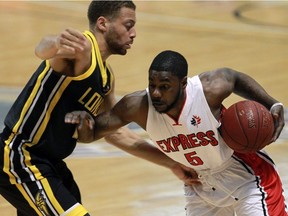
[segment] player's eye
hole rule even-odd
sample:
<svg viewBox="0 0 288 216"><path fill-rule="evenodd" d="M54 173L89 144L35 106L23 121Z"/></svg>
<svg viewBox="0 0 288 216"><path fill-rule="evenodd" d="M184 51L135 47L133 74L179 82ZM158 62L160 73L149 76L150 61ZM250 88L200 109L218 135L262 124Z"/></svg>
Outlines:
<svg viewBox="0 0 288 216"><path fill-rule="evenodd" d="M128 31L132 28L134 27L134 23L130 22L126 22L128 23L125 23L125 26Z"/></svg>
<svg viewBox="0 0 288 216"><path fill-rule="evenodd" d="M163 85L159 87L161 88L159 89L163 90L167 90L171 87L168 85Z"/></svg>

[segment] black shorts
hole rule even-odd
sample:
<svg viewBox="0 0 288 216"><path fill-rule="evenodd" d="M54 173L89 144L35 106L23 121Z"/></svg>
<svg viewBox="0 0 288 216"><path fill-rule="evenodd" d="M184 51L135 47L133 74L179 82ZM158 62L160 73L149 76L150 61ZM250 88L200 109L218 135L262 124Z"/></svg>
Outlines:
<svg viewBox="0 0 288 216"><path fill-rule="evenodd" d="M21 183L8 184L9 182L7 174L3 170L3 142L0 138L1 145L0 150L1 155L0 160L1 167L0 172L0 176L3 181L0 180L0 194L17 209L18 216L22 216L47 215L47 216L67 214L69 211L69 215L85 216L89 215L86 209L82 206L80 192L71 172L66 165L64 161L61 161L51 167L51 164L49 165L51 169L47 170L47 175L39 180L32 181Z"/></svg>

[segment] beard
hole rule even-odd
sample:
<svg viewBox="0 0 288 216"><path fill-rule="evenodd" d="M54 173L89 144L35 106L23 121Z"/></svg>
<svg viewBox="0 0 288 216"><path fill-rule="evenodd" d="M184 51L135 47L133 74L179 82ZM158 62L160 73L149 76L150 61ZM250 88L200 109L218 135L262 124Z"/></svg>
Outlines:
<svg viewBox="0 0 288 216"><path fill-rule="evenodd" d="M170 111L172 109L178 105L178 102L181 98L182 92L183 92L179 86L179 88L177 94L175 97L175 99L171 102L173 103L168 104L165 109L161 110L156 109L157 112L162 113L166 113Z"/></svg>
<svg viewBox="0 0 288 216"><path fill-rule="evenodd" d="M113 30L115 29L111 27L107 33L105 37L108 47L109 50L111 54L113 54L126 55L127 51L125 48L122 47L124 46L117 41L121 41L117 33Z"/></svg>

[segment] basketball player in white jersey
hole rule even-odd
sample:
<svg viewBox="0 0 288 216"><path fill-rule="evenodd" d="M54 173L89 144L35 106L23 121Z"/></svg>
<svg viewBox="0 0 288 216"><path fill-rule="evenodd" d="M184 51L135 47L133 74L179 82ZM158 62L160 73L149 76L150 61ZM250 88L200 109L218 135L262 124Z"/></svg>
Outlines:
<svg viewBox="0 0 288 216"><path fill-rule="evenodd" d="M176 161L195 170L198 178L192 175L195 181L199 180L200 184L185 184L186 208L187 216L231 216L237 214L237 216L287 216L287 211L283 194L282 183L271 158L263 150L249 154L242 154L235 152L225 144L218 130L220 126L222 114L224 110L223 102L232 92L244 98L257 101L271 110L275 124L275 132L271 143L278 138L284 126L284 114L283 105L272 97L253 79L247 75L227 68L218 69L187 78L188 65L186 59L179 53L172 51L164 51L155 57L149 69L149 87L145 90L132 93L123 97L112 110L99 115L94 119L83 111L68 113L65 119L66 123L77 124L80 141L90 142L104 136L112 131L133 121L146 130L155 144L162 152ZM146 159L153 160L153 155L147 154Z"/></svg>

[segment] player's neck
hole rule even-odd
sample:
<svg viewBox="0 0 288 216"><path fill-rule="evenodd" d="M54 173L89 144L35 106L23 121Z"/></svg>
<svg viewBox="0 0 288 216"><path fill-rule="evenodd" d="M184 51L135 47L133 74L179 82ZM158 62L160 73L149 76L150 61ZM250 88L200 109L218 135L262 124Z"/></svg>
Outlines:
<svg viewBox="0 0 288 216"><path fill-rule="evenodd" d="M170 116L172 118L177 121L179 118L179 117L181 114L186 101L186 91L184 91L183 94L179 95L178 99L174 102L174 105L170 108L168 112L165 113Z"/></svg>

